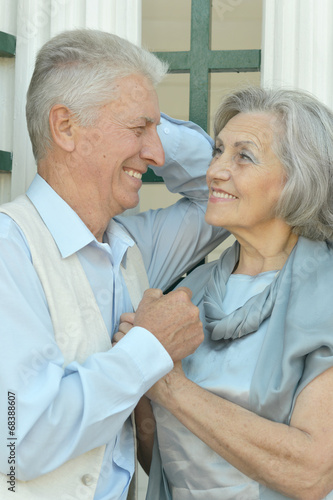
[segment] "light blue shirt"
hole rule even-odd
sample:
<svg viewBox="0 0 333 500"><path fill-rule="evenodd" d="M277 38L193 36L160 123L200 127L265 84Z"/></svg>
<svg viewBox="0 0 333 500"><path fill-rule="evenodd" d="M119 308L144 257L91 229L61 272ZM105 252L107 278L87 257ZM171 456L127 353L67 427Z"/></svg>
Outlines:
<svg viewBox="0 0 333 500"><path fill-rule="evenodd" d="M4 214L0 214L0 330L2 350L2 359L0 367L0 386L4 394L9 390L17 393L17 479L29 480L51 471L70 459L96 447L106 444L106 452L94 500L125 499L134 467L134 453L129 417L140 397L162 376L172 369L172 360L163 347L151 333L142 328L133 328L122 341L109 351L92 355L81 365L74 361L63 370L61 353L55 341L52 324L45 295L32 263L29 249L23 234L14 222ZM119 268L129 246L136 242L141 251L151 286L164 289L227 236L226 232L209 226L203 221L208 192L205 181L205 175L210 158L212 141L193 124L179 122L165 117L158 129L166 152L166 165L155 172L162 175L170 190L181 192L186 196L170 208L127 217L120 217L111 221L104 236L103 243L99 243L77 215L40 176L36 176L27 194L39 212L55 241L63 258L77 253L92 289L111 337L117 329L120 313L132 310L130 299ZM1 410L0 415L0 469L5 475L8 471L8 456L6 445L7 413Z"/></svg>

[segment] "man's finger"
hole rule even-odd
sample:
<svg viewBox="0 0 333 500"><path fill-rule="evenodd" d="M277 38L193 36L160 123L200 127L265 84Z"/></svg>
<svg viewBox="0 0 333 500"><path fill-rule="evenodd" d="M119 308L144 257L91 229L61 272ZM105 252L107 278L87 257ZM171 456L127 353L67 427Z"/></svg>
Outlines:
<svg viewBox="0 0 333 500"><path fill-rule="evenodd" d="M133 327L133 323L123 322L119 324L119 332L124 333L122 334L127 334Z"/></svg>
<svg viewBox="0 0 333 500"><path fill-rule="evenodd" d="M182 286L178 288L174 291L177 292L185 292L191 300L192 296L192 291L187 287Z"/></svg>
<svg viewBox="0 0 333 500"><path fill-rule="evenodd" d="M115 334L112 339L112 345L114 345L122 339L125 335L125 334L119 331L116 333Z"/></svg>
<svg viewBox="0 0 333 500"><path fill-rule="evenodd" d="M131 323L133 326L134 321L135 313L123 313L120 317L120 323L126 322L127 323Z"/></svg>
<svg viewBox="0 0 333 500"><path fill-rule="evenodd" d="M143 298L142 300L151 301L156 300L163 296L163 294L162 290L154 288L149 288L151 289L147 289L144 293Z"/></svg>

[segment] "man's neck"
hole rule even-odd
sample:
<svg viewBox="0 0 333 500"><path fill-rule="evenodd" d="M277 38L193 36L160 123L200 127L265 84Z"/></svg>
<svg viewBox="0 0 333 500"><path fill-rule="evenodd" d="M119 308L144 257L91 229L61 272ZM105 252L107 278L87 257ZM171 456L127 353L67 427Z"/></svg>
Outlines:
<svg viewBox="0 0 333 500"><path fill-rule="evenodd" d="M98 241L102 242L105 231L111 218L107 212L97 193L92 192L91 186L84 183L78 183L74 177L70 175L69 169L55 160L52 164L52 168L47 164L42 162L38 166L38 173L52 188L77 214Z"/></svg>

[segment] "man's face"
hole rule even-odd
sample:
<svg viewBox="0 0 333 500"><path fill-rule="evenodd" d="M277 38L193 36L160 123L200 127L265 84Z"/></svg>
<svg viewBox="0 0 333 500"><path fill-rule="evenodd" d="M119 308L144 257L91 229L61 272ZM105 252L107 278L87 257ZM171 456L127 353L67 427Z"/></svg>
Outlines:
<svg viewBox="0 0 333 500"><path fill-rule="evenodd" d="M138 75L132 75L119 80L116 86L119 93L117 99L101 107L99 118L96 126L86 128L80 127L76 147L76 162L80 169L74 173L78 176L78 184L89 186L89 196L94 197L94 201L99 203L103 210L111 218L127 209L135 207L139 201L138 193L142 183L141 177L147 170L147 165L160 166L164 165L164 152L156 128L160 120L160 114L157 95L151 83L145 77Z"/></svg>

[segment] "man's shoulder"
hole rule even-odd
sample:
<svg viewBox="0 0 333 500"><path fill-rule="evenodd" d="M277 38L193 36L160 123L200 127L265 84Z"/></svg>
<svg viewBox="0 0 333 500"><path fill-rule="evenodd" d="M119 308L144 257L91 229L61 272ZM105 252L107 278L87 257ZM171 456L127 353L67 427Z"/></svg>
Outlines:
<svg viewBox="0 0 333 500"><path fill-rule="evenodd" d="M8 250L14 247L22 249L27 255L30 258L31 255L27 241L23 233L15 221L8 215L0 212L0 239L1 243L0 254L4 252L8 255Z"/></svg>

